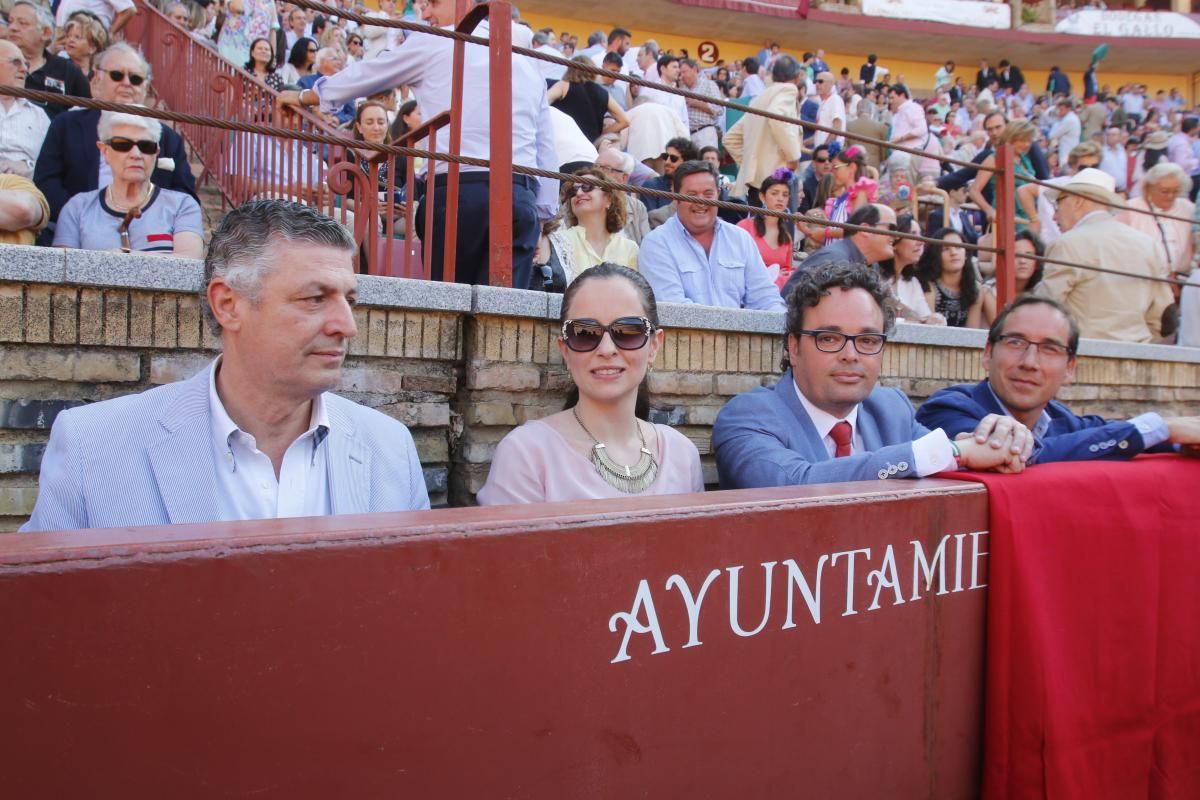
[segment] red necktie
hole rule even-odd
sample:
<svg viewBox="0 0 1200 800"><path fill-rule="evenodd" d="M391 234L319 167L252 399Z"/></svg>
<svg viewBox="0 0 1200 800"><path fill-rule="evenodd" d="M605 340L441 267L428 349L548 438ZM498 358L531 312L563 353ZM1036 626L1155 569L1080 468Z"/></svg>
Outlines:
<svg viewBox="0 0 1200 800"><path fill-rule="evenodd" d="M841 457L850 456L852 453L851 443L852 439L852 429L850 424L846 421L840 421L834 425L829 434L836 445L835 457Z"/></svg>

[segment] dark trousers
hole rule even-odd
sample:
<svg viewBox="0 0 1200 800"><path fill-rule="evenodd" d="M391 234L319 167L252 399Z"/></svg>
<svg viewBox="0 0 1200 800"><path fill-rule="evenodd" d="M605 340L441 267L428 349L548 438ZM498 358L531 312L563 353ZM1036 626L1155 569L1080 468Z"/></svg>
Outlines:
<svg viewBox="0 0 1200 800"><path fill-rule="evenodd" d="M489 172L461 172L459 178L455 267L455 282L464 284L489 285L489 214ZM537 179L522 175L512 175L512 256L513 286L521 289L528 286L540 232L536 206ZM416 217L417 231L424 231L426 208L433 206L433 239L425 244L431 280L443 281L443 273L446 214L446 175L437 175L433 183L431 203L429 193L419 207Z"/></svg>

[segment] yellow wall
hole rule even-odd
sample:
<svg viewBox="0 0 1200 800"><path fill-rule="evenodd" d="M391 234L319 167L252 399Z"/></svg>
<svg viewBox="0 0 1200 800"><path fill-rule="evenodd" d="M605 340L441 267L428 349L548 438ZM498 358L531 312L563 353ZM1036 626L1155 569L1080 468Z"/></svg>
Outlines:
<svg viewBox="0 0 1200 800"><path fill-rule="evenodd" d="M1101 86L1108 84L1115 91L1122 83L1135 82L1147 84L1151 94L1160 89L1178 88L1185 97L1191 97L1192 83L1188 72L1172 75L1106 72L1101 64L1100 76ZM941 63L896 58L878 47L879 63L891 70L891 75L902 74L910 86L917 90L928 90L932 88L936 71L941 67ZM522 18L532 24L536 29L551 25L557 33L565 30L579 37L581 48L591 32L610 29L615 23L522 12ZM640 29L631 29L634 43L639 44L651 38L657 41L661 49L678 51L683 47L695 58L701 39ZM728 63L756 54L762 47L761 43L737 42L710 36L708 40L718 45L720 57ZM858 68L865 60L865 52L857 55L827 52L825 58L836 74L843 67L849 67L852 77L857 78ZM1021 67L1035 92L1044 91L1048 70L1025 69ZM1077 93L1082 91L1082 69L1073 70L1067 65L1059 65L1066 67L1073 88ZM956 66L968 84L973 82L978 65L971 63ZM792 54L799 56L800 49L791 49Z"/></svg>

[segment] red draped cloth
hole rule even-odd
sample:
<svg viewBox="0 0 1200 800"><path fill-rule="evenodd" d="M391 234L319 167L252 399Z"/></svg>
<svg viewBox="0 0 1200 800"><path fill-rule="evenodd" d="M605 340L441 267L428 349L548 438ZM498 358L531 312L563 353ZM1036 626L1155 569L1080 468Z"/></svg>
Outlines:
<svg viewBox="0 0 1200 800"><path fill-rule="evenodd" d="M988 646L983 798L1187 799L1200 799L1200 459L1168 456L1143 456L1128 462L1063 463L1037 466L1018 476L962 473L952 476L987 484L990 501Z"/></svg>

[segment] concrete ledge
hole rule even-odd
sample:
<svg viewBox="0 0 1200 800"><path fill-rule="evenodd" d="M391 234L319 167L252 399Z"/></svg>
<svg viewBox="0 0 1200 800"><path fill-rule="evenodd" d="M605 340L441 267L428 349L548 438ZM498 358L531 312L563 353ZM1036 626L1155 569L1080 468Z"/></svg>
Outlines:
<svg viewBox="0 0 1200 800"><path fill-rule="evenodd" d="M893 332L889 338L889 342L911 344L925 344L960 347L982 348L986 342L986 330L980 329L934 326L897 322Z"/></svg>
<svg viewBox="0 0 1200 800"><path fill-rule="evenodd" d="M0 281L40 283L63 283L66 271L66 251L62 249L30 246L10 245L0 245Z"/></svg>
<svg viewBox="0 0 1200 800"><path fill-rule="evenodd" d="M661 303L658 307L660 322L663 327L672 328L735 332L776 334L783 335L785 328L785 314L781 312L722 308L692 304Z"/></svg>
<svg viewBox="0 0 1200 800"><path fill-rule="evenodd" d="M472 286L453 283L438 283L420 280L359 275L359 303L363 305L460 312L469 312L472 307Z"/></svg>
<svg viewBox="0 0 1200 800"><path fill-rule="evenodd" d="M528 317L543 319L548 318L548 299L551 295L544 292L485 286L470 287L473 293L471 311L477 314L504 316Z"/></svg>
<svg viewBox="0 0 1200 800"><path fill-rule="evenodd" d="M1200 348L1165 345L1128 343L1103 340L1081 339L1078 355L1088 357L1155 361L1185 363L1200 363Z"/></svg>
<svg viewBox="0 0 1200 800"><path fill-rule="evenodd" d="M69 284L198 293L203 283L203 261L178 258L172 256L144 254L131 254L86 250L65 250L66 265L64 282Z"/></svg>

